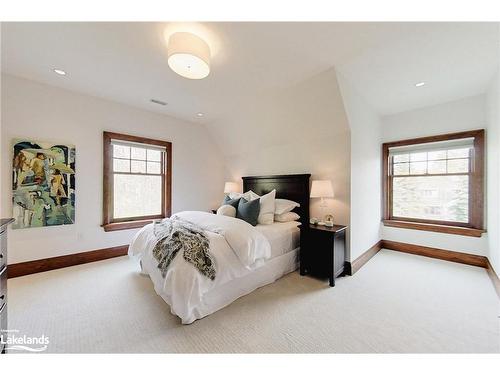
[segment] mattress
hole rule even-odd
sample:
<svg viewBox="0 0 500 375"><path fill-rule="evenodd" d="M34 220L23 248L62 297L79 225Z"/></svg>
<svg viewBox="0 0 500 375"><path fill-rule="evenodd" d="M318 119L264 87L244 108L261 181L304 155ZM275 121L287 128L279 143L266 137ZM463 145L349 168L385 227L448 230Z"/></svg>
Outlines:
<svg viewBox="0 0 500 375"><path fill-rule="evenodd" d="M258 224L255 228L265 236L271 245L271 259L297 249L300 245L300 227L299 229L300 222L294 221L290 222L274 222L273 224L265 225Z"/></svg>

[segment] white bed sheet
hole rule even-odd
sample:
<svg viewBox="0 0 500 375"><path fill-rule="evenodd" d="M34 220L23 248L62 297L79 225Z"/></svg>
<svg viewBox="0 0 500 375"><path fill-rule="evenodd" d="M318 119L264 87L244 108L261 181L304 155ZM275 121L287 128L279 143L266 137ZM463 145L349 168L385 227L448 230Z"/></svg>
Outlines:
<svg viewBox="0 0 500 375"><path fill-rule="evenodd" d="M271 258L285 254L290 251L297 249L300 245L300 222L296 221L292 221L290 222L274 222L273 224L265 225L257 225L255 228L265 236L271 245Z"/></svg>
<svg viewBox="0 0 500 375"><path fill-rule="evenodd" d="M297 269L298 263L298 249L289 250L289 243L293 243L296 231L290 223L278 223L287 225L281 225L259 230L265 237L269 236L275 244L274 254L253 271L243 266L234 252L230 248L223 236L212 232L208 232L211 242L214 241L215 261L217 266L217 277L213 282L207 279L201 284L191 282L189 274L193 274L199 276L197 271L180 256L175 257L170 266L167 277L163 278L152 253L155 242L152 225L145 226L138 234L129 249L129 255L138 257L141 261L142 272L150 276L157 294L161 296L170 306L172 314L179 316L184 324L189 324L214 312L226 306L238 298L247 294L258 288L273 282L284 275ZM286 246L279 251L279 243ZM191 290L194 284L197 290ZM282 233L288 233L285 237Z"/></svg>
<svg viewBox="0 0 500 375"><path fill-rule="evenodd" d="M250 272L245 276L231 281L216 287L203 296L203 304L196 312L196 320L207 316L227 306L239 298L244 296L254 291L259 288L272 283L289 273L298 269L298 262L299 250L298 248L281 255L277 256L267 261L262 267Z"/></svg>

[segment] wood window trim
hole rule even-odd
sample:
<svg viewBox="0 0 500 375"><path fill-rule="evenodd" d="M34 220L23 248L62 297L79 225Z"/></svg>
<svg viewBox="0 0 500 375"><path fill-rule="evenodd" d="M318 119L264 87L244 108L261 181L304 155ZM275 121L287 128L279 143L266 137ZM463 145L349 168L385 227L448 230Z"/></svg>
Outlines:
<svg viewBox="0 0 500 375"><path fill-rule="evenodd" d="M171 199L172 143L170 142L129 135L103 131L103 221L102 226L105 232L112 231L140 228L152 222L154 220L171 216ZM112 164L112 139L117 140L146 144L164 147L166 151L165 154L164 164L166 168L166 172L162 174L162 214L142 217L124 218L119 220L113 220L111 211L113 206L112 183L113 179Z"/></svg>
<svg viewBox="0 0 500 375"><path fill-rule="evenodd" d="M446 225L430 224L415 222L408 221L388 220L383 220L384 226L401 228L418 230L436 232L451 234L468 236L475 237L481 237L485 230L466 227L462 227Z"/></svg>
<svg viewBox="0 0 500 375"><path fill-rule="evenodd" d="M486 232L484 225L484 153L485 132L484 129L475 130L404 140L384 143L382 146L382 166L383 214L382 221L385 226L428 231L468 236L479 237ZM392 194L391 179L389 172L389 148L394 147L459 139L463 138L474 138L474 153L472 161L472 171L470 174L470 188L469 209L470 221L466 224L462 224L443 222L428 220L413 220L406 218L396 218L392 216L391 205Z"/></svg>

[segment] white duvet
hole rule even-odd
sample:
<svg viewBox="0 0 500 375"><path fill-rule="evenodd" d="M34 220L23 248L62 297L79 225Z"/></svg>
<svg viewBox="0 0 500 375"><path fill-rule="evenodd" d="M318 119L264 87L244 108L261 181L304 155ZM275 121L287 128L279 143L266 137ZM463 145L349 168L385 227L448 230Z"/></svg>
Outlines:
<svg viewBox="0 0 500 375"><path fill-rule="evenodd" d="M210 253L215 263L216 277L213 281L203 275L191 264L185 261L182 256L176 256L170 265L164 279L157 267L158 263L151 253L157 241L153 232L153 224L147 225L137 233L129 248L129 255L139 257L141 261L142 271L150 276L153 282L156 292L170 305L172 313L179 316L184 324L188 324L204 316L205 307L203 297L213 289L237 278L242 277L263 265L265 261L271 257L271 246L265 236L249 224L239 219L197 211L185 211L174 215L193 223L204 229L210 241Z"/></svg>

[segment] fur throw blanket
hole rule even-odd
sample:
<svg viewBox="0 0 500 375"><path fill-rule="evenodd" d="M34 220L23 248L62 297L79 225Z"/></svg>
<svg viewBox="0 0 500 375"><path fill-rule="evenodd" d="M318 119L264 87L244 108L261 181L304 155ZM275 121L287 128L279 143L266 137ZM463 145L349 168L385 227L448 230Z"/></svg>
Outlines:
<svg viewBox="0 0 500 375"><path fill-rule="evenodd" d="M180 250L183 250L183 258L195 267L205 276L212 280L215 279L216 273L213 261L209 253L209 240L203 230L194 224L174 216L163 220L154 224L154 232L155 236L158 240L153 250L153 255L158 262L158 267L161 271L163 277L165 277L168 268L172 261Z"/></svg>

